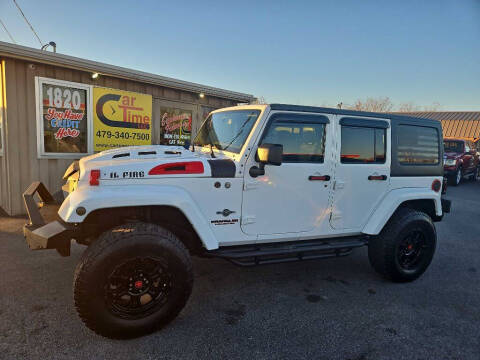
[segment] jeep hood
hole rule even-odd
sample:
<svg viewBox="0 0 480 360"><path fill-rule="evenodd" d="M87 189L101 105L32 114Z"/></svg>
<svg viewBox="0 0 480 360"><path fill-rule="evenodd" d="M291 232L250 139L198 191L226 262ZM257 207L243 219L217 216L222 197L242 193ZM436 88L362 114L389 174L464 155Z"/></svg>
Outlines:
<svg viewBox="0 0 480 360"><path fill-rule="evenodd" d="M83 158L79 161L80 181L89 179L91 170L100 170L99 181L114 181L130 179L158 179L164 177L234 177L236 173L235 162L229 158L218 154L216 158L212 158L209 154L198 151L194 152L179 146L152 145L148 146L142 146L124 147L105 151Z"/></svg>

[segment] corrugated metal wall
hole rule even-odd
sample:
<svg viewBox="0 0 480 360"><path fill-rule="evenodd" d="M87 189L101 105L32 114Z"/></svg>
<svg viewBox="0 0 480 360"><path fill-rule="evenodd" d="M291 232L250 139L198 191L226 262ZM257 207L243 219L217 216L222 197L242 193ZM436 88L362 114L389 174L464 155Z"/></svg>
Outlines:
<svg viewBox="0 0 480 360"><path fill-rule="evenodd" d="M0 133L0 140L2 143L2 147L0 150L0 212L7 207L8 193L8 178L7 173L6 160L5 156L2 156L5 151L5 139L3 136L5 133L5 116L6 112L5 105L5 97L6 95L4 91L4 68L3 63L0 58L0 122L3 129Z"/></svg>
<svg viewBox="0 0 480 360"><path fill-rule="evenodd" d="M5 149L0 168L0 205L9 215L25 214L21 195L31 182L38 180L42 181L52 193L59 190L63 183L62 176L72 159L37 159L37 152L36 111L35 98L35 76L51 78L149 94L153 97L152 117L153 117L152 142L157 145L160 141L160 106L175 106L193 111L193 119L192 130L195 134L202 120L203 107L217 108L235 105L235 101L207 96L203 99L198 98L198 94L106 76L101 76L95 80L91 79L90 73L51 65L37 64L16 59L6 58L5 63L6 82L5 86L7 99L5 128Z"/></svg>
<svg viewBox="0 0 480 360"><path fill-rule="evenodd" d="M441 121L444 137L476 139L480 138L480 112L476 111L470 111L448 112L440 111L438 112L421 112L399 113L401 115L408 115Z"/></svg>

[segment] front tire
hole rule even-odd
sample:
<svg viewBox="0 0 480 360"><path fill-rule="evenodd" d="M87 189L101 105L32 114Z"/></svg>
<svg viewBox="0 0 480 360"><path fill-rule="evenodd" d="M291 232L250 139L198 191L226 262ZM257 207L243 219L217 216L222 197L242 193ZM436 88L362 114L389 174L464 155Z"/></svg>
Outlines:
<svg viewBox="0 0 480 360"><path fill-rule="evenodd" d="M76 269L74 279L74 301L78 314L87 327L100 335L111 338L133 338L153 332L173 320L185 305L192 291L193 281L192 263L188 251L173 233L157 225L142 223L132 223L117 227L102 234L84 253Z"/></svg>
<svg viewBox="0 0 480 360"><path fill-rule="evenodd" d="M435 228L431 219L427 214L408 208L400 208L393 216L378 236L376 236L369 241L368 250L369 259L371 264L376 271L394 282L407 282L415 280L425 272L432 260L436 246L436 233Z"/></svg>
<svg viewBox="0 0 480 360"><path fill-rule="evenodd" d="M454 186L458 186L460 183L462 179L462 171L460 167L459 167L454 174L451 179L451 184Z"/></svg>

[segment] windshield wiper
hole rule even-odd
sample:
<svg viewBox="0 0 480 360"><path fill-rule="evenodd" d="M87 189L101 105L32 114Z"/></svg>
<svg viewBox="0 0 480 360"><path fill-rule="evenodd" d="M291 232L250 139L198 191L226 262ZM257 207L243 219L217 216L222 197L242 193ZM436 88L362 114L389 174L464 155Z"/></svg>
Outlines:
<svg viewBox="0 0 480 360"><path fill-rule="evenodd" d="M223 150L227 150L230 145L242 134L243 130L246 125L250 120L250 118L249 116L242 125L239 130L239 131L232 139L223 149Z"/></svg>
<svg viewBox="0 0 480 360"><path fill-rule="evenodd" d="M212 142L209 143L210 147L210 154L211 158L215 158L216 157L213 150L213 146Z"/></svg>

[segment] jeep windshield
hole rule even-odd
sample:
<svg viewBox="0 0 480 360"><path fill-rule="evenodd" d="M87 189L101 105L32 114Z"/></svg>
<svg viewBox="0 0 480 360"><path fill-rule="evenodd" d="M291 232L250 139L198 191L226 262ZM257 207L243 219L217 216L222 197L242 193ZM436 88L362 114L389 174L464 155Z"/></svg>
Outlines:
<svg viewBox="0 0 480 360"><path fill-rule="evenodd" d="M444 141L444 150L445 152L449 152L462 153L464 148L463 146L463 142L459 141Z"/></svg>
<svg viewBox="0 0 480 360"><path fill-rule="evenodd" d="M239 153L245 142L252 128L260 113L260 110L234 110L232 111L227 111L214 113L209 116L203 124L199 131L194 141L194 146L211 146L220 150L228 151L236 153Z"/></svg>

